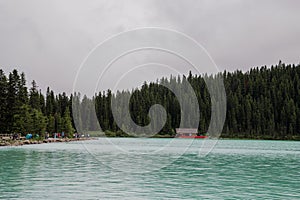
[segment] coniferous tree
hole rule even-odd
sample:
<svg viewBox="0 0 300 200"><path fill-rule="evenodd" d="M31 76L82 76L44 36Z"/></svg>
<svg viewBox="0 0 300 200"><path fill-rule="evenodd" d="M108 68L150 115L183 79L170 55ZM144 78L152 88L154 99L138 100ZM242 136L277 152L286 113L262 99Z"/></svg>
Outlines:
<svg viewBox="0 0 300 200"><path fill-rule="evenodd" d="M25 75L23 71L20 76L20 79L18 84L19 92L19 101L22 102L20 103L25 105L28 104L28 91L27 89Z"/></svg>
<svg viewBox="0 0 300 200"><path fill-rule="evenodd" d="M8 109L7 116L7 131L13 133L17 130L14 130L14 115L17 114L18 111L22 103L19 98L19 87L20 77L17 70L13 70L9 75L8 87L7 100L7 111Z"/></svg>
<svg viewBox="0 0 300 200"><path fill-rule="evenodd" d="M21 106L18 111L14 116L13 121L13 130L18 133L23 133L23 135L26 135L27 133L31 133L35 131L34 126L35 125L32 117L32 111L30 107L27 105L25 104Z"/></svg>
<svg viewBox="0 0 300 200"><path fill-rule="evenodd" d="M51 134L56 132L55 125L55 117L53 115L49 115L47 119L47 125L46 130L48 133L52 133Z"/></svg>
<svg viewBox="0 0 300 200"><path fill-rule="evenodd" d="M32 109L40 110L40 98L39 93L37 87L38 89L38 87L35 81L33 79L32 83L32 87L30 88L30 92L29 97L30 95L29 101L29 105L30 105Z"/></svg>
<svg viewBox="0 0 300 200"><path fill-rule="evenodd" d="M63 132L66 134L64 135L68 137L72 136L73 132L74 134L74 129L72 125L72 122L70 114L69 108L67 107L64 114L62 121L62 132Z"/></svg>
<svg viewBox="0 0 300 200"><path fill-rule="evenodd" d="M10 111L7 109L7 101L8 89L8 85L7 78L4 73L3 70L0 69L0 130L5 131L7 131L8 117L8 113L6 112Z"/></svg>
<svg viewBox="0 0 300 200"><path fill-rule="evenodd" d="M31 113L32 127L31 133L34 134L38 134L43 137L45 137L44 136L46 129L46 119L44 115L43 117L43 113L40 110L36 109L32 109Z"/></svg>

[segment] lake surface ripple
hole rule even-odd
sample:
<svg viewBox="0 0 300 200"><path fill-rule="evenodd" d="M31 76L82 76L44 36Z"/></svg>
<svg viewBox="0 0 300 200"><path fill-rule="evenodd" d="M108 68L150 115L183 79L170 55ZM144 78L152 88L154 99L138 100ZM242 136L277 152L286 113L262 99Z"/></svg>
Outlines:
<svg viewBox="0 0 300 200"><path fill-rule="evenodd" d="M114 138L108 139L102 138L98 140L66 143L56 143L15 147L0 147L0 199L70 199L74 200L81 199L266 199L300 199L300 142L284 141L236 140L220 140L211 152L205 157L198 157L199 149L203 140L197 140L193 141L181 139L177 139L175 144L169 145L172 139L148 139Z"/></svg>

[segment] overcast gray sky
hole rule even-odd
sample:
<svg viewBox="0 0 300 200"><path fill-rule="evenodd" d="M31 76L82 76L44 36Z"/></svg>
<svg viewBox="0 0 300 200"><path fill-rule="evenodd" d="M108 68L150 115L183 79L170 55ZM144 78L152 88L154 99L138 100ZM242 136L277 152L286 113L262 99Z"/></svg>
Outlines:
<svg viewBox="0 0 300 200"><path fill-rule="evenodd" d="M57 92L71 92L76 73L82 61L97 44L114 34L131 29L148 26L168 28L177 30L189 35L205 47L219 68L231 70L240 69L246 70L255 66L276 64L280 58L285 63L299 63L300 54L300 1L294 0L227 0L223 1L215 0L86 0L0 0L0 67L7 73L15 68L26 73L28 81L35 79L42 90L49 86Z"/></svg>

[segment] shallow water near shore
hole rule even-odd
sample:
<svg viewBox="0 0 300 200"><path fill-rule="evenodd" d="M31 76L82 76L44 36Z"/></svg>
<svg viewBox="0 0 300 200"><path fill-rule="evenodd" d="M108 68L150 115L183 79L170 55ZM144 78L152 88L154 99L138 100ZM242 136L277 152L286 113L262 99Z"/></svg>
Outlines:
<svg viewBox="0 0 300 200"><path fill-rule="evenodd" d="M102 138L98 140L77 142L44 144L14 147L0 147L0 199L113 199L172 199L256 199L260 198L281 199L295 199L300 198L300 142L294 141L231 140L220 140L211 152L205 157L199 157L198 154L203 140L189 140L177 139L175 143L167 148L162 148L170 143L171 139L144 139L122 138Z"/></svg>

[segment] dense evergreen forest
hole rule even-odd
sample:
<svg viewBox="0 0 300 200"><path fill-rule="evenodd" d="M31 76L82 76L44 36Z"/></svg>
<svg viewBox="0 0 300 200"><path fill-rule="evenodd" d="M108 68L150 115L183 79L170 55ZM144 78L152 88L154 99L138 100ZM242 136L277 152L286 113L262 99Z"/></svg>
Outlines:
<svg viewBox="0 0 300 200"><path fill-rule="evenodd" d="M175 128L179 127L180 121L180 106L174 94L168 89L159 83L163 82L171 85L181 83L187 80L193 88L198 99L201 116L198 128L200 133L206 134L210 122L211 112L211 102L209 93L204 80L207 75L190 75L178 77L163 78L154 83L145 83L139 88L114 94L110 91L100 92L90 99L86 96L80 97L79 93L69 97L64 93L56 95L48 88L45 97L39 90L34 80L28 92L24 73L19 74L17 70L13 70L7 77L1 69L0 71L0 129L2 133L38 133L43 134L47 132L51 133L63 131L71 136L77 127L77 132L93 131L97 130L97 120L100 124L102 129L112 136L125 136L115 122L111 110L111 101L125 95L132 95L130 101L130 114L135 123L142 126L149 124L150 119L148 115L149 108L154 104L160 104L166 109L167 113L166 123L158 135L162 136L171 137L175 135ZM246 72L238 71L222 73L227 97L227 105L226 118L221 137L234 138L275 139L300 139L300 65L287 65L280 62L276 66L256 68L251 69ZM72 113L72 101L80 107L79 120L75 129ZM96 109L97 119L93 117L92 109ZM209 76L212 80L215 76Z"/></svg>
<svg viewBox="0 0 300 200"><path fill-rule="evenodd" d="M0 133L21 133L24 135L28 133L38 134L42 136L47 132L52 133L65 132L67 136L72 136L74 131L71 115L71 100L72 96L68 97L65 93L56 95L48 87L46 97L41 93L35 81L32 81L30 90L28 90L24 73L19 73L16 69L9 73L8 77L4 74L3 70L0 70Z"/></svg>

